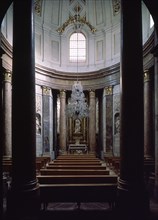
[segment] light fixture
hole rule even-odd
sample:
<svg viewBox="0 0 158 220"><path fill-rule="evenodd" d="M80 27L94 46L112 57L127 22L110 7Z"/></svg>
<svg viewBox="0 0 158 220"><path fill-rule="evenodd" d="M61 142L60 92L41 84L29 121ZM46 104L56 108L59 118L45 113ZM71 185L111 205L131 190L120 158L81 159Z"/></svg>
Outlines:
<svg viewBox="0 0 158 220"><path fill-rule="evenodd" d="M75 119L79 118L79 119L88 117L89 110L87 102L85 96L83 92L83 88L80 81L79 83L78 79L77 81L75 81L72 87L72 91L70 99L68 100L67 111L67 116Z"/></svg>
<svg viewBox="0 0 158 220"><path fill-rule="evenodd" d="M88 106L83 89L82 85L80 81L78 81L78 33L77 35L77 81L75 81L72 87L71 97L69 98L66 111L67 112L67 116L75 119L79 118L80 119L88 117L89 110ZM79 19L77 18L80 18L80 14L79 16L78 11L77 9L77 14L74 16L76 20L75 23L75 29L77 34L81 29L81 25L82 26ZM78 5L77 8L78 10Z"/></svg>

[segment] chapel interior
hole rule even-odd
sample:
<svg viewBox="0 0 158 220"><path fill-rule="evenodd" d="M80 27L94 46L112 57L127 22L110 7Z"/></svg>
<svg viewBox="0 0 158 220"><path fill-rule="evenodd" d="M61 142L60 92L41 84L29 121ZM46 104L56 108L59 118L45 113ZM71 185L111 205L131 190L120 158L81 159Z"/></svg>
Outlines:
<svg viewBox="0 0 158 220"><path fill-rule="evenodd" d="M158 218L158 13L154 11L158 6L157 0L139 0L133 1L119 0L0 0L0 9L1 34L0 43L0 158L0 188L2 197L0 203L1 219L8 220L15 219L20 220L75 219L97 219L154 220Z"/></svg>

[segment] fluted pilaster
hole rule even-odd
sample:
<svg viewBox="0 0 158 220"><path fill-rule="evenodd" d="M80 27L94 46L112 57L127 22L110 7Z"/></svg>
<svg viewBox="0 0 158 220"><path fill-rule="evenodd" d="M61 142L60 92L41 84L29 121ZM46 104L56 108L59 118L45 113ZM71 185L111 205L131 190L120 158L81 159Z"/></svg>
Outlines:
<svg viewBox="0 0 158 220"><path fill-rule="evenodd" d="M109 86L105 88L106 102L106 155L110 155L112 154L113 140L113 86Z"/></svg>
<svg viewBox="0 0 158 220"><path fill-rule="evenodd" d="M66 150L66 92L65 90L61 90L60 93L60 140L59 138L60 144L60 149L61 153L64 153Z"/></svg>
<svg viewBox="0 0 158 220"><path fill-rule="evenodd" d="M153 152L152 148L153 138L152 134L153 136L153 112L152 93L152 89L151 72L150 74L149 70L145 70L144 73L144 158L147 159L151 159L153 155L152 154Z"/></svg>
<svg viewBox="0 0 158 220"><path fill-rule="evenodd" d="M95 91L91 90L89 92L89 150L92 152L96 152L96 102Z"/></svg>
<svg viewBox="0 0 158 220"><path fill-rule="evenodd" d="M44 86L42 87L43 95L43 154L48 155L52 155L53 137L53 108L52 93L51 88Z"/></svg>
<svg viewBox="0 0 158 220"><path fill-rule="evenodd" d="M154 101L155 105L154 114L155 112L155 135L154 133L155 139L155 180L154 193L154 197L157 202L158 200L158 37L155 33L155 46L152 52L153 52L154 58L154 83L155 97Z"/></svg>

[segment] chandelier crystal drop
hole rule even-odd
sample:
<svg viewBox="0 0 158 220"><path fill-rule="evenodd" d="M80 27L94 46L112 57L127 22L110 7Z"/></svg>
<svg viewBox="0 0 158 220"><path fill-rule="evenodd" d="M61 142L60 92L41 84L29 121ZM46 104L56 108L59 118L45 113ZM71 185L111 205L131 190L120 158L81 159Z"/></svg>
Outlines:
<svg viewBox="0 0 158 220"><path fill-rule="evenodd" d="M67 110L67 116L75 119L79 118L80 119L88 117L89 110L87 102L85 96L83 92L83 88L81 84L81 82L77 81L73 83L71 97L68 101Z"/></svg>

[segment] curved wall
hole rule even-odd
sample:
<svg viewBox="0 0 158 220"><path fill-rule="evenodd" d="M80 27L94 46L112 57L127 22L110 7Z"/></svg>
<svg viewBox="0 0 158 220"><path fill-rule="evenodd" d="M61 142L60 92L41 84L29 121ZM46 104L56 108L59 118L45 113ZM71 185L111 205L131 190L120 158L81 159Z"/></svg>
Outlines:
<svg viewBox="0 0 158 220"><path fill-rule="evenodd" d="M36 64L48 69L52 69L57 71L75 73L77 72L76 64L69 62L69 37L74 31L72 23L67 26L62 34L58 33L57 29L61 27L68 19L69 15L74 16L75 14L75 8L78 2L79 2L81 18L86 15L86 21L96 29L96 33L92 33L88 25L84 24L82 28L82 31L85 35L87 39L87 59L85 63L79 64L78 72L97 72L102 69L115 65L120 62L120 7L114 4L115 1L108 0L104 1L100 0L94 1L90 0L84 1L71 1L67 0L61 1L51 0L46 0L42 1L39 1L39 8L35 12L35 50ZM6 14L2 23L2 27L1 29L2 33L12 47L13 26L12 22L13 14L13 6L11 5ZM144 3L142 1L142 9L143 39L143 45L147 40L154 29L150 27L150 14ZM25 39L23 39L24 43Z"/></svg>

